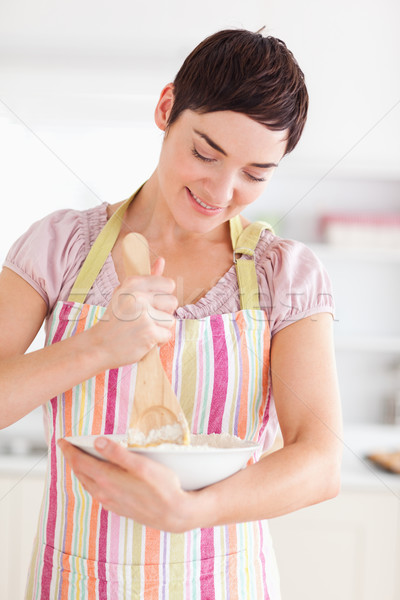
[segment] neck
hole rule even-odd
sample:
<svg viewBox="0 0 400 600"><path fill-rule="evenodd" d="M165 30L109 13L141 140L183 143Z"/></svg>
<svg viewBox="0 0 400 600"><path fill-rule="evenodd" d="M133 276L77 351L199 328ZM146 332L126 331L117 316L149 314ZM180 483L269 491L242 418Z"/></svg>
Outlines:
<svg viewBox="0 0 400 600"><path fill-rule="evenodd" d="M229 229L229 222L223 223L214 229L205 233L200 233L189 231L180 227L173 217L159 183L157 171L156 170L146 182L128 209L125 219L127 228L142 233L150 243L155 240L162 245L174 245L211 242L216 243L225 241L230 236Z"/></svg>

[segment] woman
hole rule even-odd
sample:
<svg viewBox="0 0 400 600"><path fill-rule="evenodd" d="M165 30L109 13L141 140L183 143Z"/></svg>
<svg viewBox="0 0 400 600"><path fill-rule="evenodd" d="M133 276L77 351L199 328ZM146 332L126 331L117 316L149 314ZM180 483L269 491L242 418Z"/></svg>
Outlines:
<svg viewBox="0 0 400 600"><path fill-rule="evenodd" d="M266 520L336 496L338 491L340 463L340 411L332 339L333 304L328 276L314 255L302 244L275 236L264 224L249 224L239 213L261 195L282 158L296 146L305 124L308 100L303 74L283 41L242 30L225 30L208 37L187 58L173 83L163 87L155 112L155 124L165 133L159 163L149 180L125 203L99 206L85 211L58 211L34 225L10 250L0 280L2 427L13 422L43 403L49 443L49 469L27 588L27 598L268 598L279 599L279 585ZM272 447L279 419L284 445L233 476L197 492L182 491L177 478L165 467L99 437L96 447L109 462L102 463L59 439L69 435L125 433L134 386L135 364L155 345L159 345L163 364L176 389L193 433L227 432L263 443L265 451ZM146 236L153 256L152 276L125 278L120 242L130 230ZM23 355L46 318L47 346L43 350ZM129 319L140 304L140 318ZM240 270L245 262L246 276L241 282ZM239 267L239 282L233 258Z"/></svg>

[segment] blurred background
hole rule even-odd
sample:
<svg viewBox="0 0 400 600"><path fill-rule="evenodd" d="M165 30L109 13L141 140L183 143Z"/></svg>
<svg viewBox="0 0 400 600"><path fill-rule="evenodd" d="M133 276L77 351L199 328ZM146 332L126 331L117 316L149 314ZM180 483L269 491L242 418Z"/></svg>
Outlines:
<svg viewBox="0 0 400 600"><path fill-rule="evenodd" d="M266 192L245 214L250 219L267 219L281 236L297 239L311 246L327 268L333 281L336 305L335 338L345 427L342 493L337 500L271 522L281 567L283 599L393 600L400 597L400 578L395 566L400 560L400 476L381 471L364 458L371 452L400 450L400 132L399 3L395 0L342 0L332 3L267 0L204 0L201 4L172 0L168 2L97 1L1 0L0 11L0 194L3 211L0 223L0 258L4 259L11 244L34 221L59 208L88 208L102 202L117 202L129 196L152 172L157 162L162 136L153 121L153 111L162 86L173 79L187 53L206 36L222 28L242 27L257 31L265 24L264 34L282 38L293 52L305 74L310 96L309 120L298 148L283 160ZM10 550L0 547L0 597L20 598L42 489L45 458L40 409L0 433L0 533L14 540ZM41 331L30 350L42 347L44 339Z"/></svg>

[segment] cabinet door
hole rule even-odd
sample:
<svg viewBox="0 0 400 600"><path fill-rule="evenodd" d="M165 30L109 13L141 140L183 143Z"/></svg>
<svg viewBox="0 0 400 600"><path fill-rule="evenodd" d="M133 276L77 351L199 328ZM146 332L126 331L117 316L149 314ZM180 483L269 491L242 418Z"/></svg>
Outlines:
<svg viewBox="0 0 400 600"><path fill-rule="evenodd" d="M397 572L400 559L399 546L399 497L389 492L370 492L366 493L345 491L335 499L270 521L271 534L274 541L281 578L282 600L296 600L300 599L315 600L363 600L399 600L400 590L396 588Z"/></svg>
<svg viewBox="0 0 400 600"><path fill-rule="evenodd" d="M40 505L43 493L43 477L34 476L22 478L14 476L0 476L0 533L1 537L0 552L0 598L18 600L23 600L28 568L37 524Z"/></svg>

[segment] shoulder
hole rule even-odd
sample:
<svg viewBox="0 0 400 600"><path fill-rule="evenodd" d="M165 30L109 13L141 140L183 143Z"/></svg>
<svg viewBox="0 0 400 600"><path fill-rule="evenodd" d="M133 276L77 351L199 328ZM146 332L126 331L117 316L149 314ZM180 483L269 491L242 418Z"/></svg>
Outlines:
<svg viewBox="0 0 400 600"><path fill-rule="evenodd" d="M35 222L14 242L7 255L4 265L13 270L27 281L40 293L47 303L50 309L59 296L60 291L67 280L76 272L83 261L99 231L107 219L107 204L102 204L85 210L67 209L62 209L55 211Z"/></svg>
<svg viewBox="0 0 400 600"><path fill-rule="evenodd" d="M40 244L45 247L50 248L62 244L67 244L77 238L84 242L90 237L90 229L101 223L107 219L107 204L102 204L85 210L69 209L60 209L49 214L33 223L16 241L13 245L11 249L28 248L34 244Z"/></svg>
<svg viewBox="0 0 400 600"><path fill-rule="evenodd" d="M305 244L296 240L279 237L269 230L266 229L262 231L255 253L257 262L265 267L270 266L274 271L279 271L284 270L289 275L302 277L305 273L310 274L315 271L325 270L322 262L311 248Z"/></svg>
<svg viewBox="0 0 400 600"><path fill-rule="evenodd" d="M256 250L255 257L260 284L260 295L269 305L272 334L295 321L318 312L329 312L334 315L334 301L331 280L325 267L313 250L302 242L277 236L270 231L264 230L261 235Z"/></svg>

